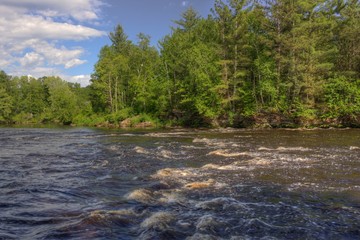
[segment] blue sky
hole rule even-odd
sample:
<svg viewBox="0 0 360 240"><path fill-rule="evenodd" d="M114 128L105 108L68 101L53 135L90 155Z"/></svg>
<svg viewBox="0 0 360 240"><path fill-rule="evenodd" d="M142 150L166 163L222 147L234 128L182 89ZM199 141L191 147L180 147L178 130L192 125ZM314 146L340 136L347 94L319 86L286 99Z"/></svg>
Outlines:
<svg viewBox="0 0 360 240"><path fill-rule="evenodd" d="M163 37L170 32L170 26L174 25L172 21L181 18L181 13L191 6L201 15L205 17L209 14L215 0L81 0L0 0L0 54L0 69L13 76L30 75L36 77L52 75L57 75L70 82L77 82L84 86L88 84L93 67L97 60L97 56L101 47L109 43L108 35L118 23L122 25L130 40L137 42L136 35L141 32L150 35L152 45L157 46L157 42Z"/></svg>

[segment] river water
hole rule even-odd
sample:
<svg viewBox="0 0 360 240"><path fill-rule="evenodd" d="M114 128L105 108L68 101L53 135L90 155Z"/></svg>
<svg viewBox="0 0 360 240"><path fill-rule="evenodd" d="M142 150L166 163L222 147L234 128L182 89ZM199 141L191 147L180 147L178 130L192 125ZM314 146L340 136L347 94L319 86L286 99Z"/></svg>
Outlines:
<svg viewBox="0 0 360 240"><path fill-rule="evenodd" d="M204 130L128 131L79 128L47 129L0 128L0 239L235 239L360 239L360 130L353 129L333 130Z"/></svg>

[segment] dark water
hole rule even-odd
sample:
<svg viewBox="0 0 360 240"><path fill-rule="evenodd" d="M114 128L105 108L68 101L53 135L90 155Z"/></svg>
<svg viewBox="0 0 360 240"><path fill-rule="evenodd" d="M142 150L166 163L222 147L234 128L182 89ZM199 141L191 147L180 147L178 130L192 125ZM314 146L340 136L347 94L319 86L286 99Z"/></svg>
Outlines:
<svg viewBox="0 0 360 240"><path fill-rule="evenodd" d="M85 129L17 129L1 128L0 136L0 239L360 239L360 130L321 130L307 131L291 130L232 131L228 130L216 131L174 130L161 132L132 132Z"/></svg>

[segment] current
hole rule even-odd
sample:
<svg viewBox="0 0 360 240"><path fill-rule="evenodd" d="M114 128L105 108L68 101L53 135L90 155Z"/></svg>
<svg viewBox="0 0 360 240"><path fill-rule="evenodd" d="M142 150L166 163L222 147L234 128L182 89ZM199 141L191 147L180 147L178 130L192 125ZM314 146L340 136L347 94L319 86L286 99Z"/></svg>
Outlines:
<svg viewBox="0 0 360 240"><path fill-rule="evenodd" d="M360 239L360 129L270 130L238 130L230 129L210 130L182 129L160 130L110 130L86 128L0 128L0 239L186 239L190 240L215 239Z"/></svg>

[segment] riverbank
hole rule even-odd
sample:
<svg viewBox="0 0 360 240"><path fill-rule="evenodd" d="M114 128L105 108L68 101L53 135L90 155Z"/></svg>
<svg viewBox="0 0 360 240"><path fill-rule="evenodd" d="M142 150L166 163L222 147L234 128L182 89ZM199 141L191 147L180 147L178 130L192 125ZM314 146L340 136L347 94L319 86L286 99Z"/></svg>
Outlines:
<svg viewBox="0 0 360 240"><path fill-rule="evenodd" d="M349 116L329 118L295 116L280 114L272 113L274 114L266 114L260 113L255 115L247 117L239 117L235 123L235 127L246 128L344 128L348 127L355 128L360 128L360 115L356 116Z"/></svg>
<svg viewBox="0 0 360 240"><path fill-rule="evenodd" d="M192 128L229 128L227 127L236 128L258 129L275 128L291 128L295 129L300 128L360 128L360 115L356 116L348 116L332 118L320 118L313 117L295 116L273 113L259 113L251 116L239 116L230 121L229 119L223 118L225 119L210 120L202 125L198 125L184 124L183 122L174 120L162 120L146 115L139 115L119 120L110 119L106 116L95 116L75 118L73 122L65 124L57 121L52 122L26 121L6 123L1 123L1 125L10 126L43 127L63 126L90 127L116 129L152 129L181 127Z"/></svg>

